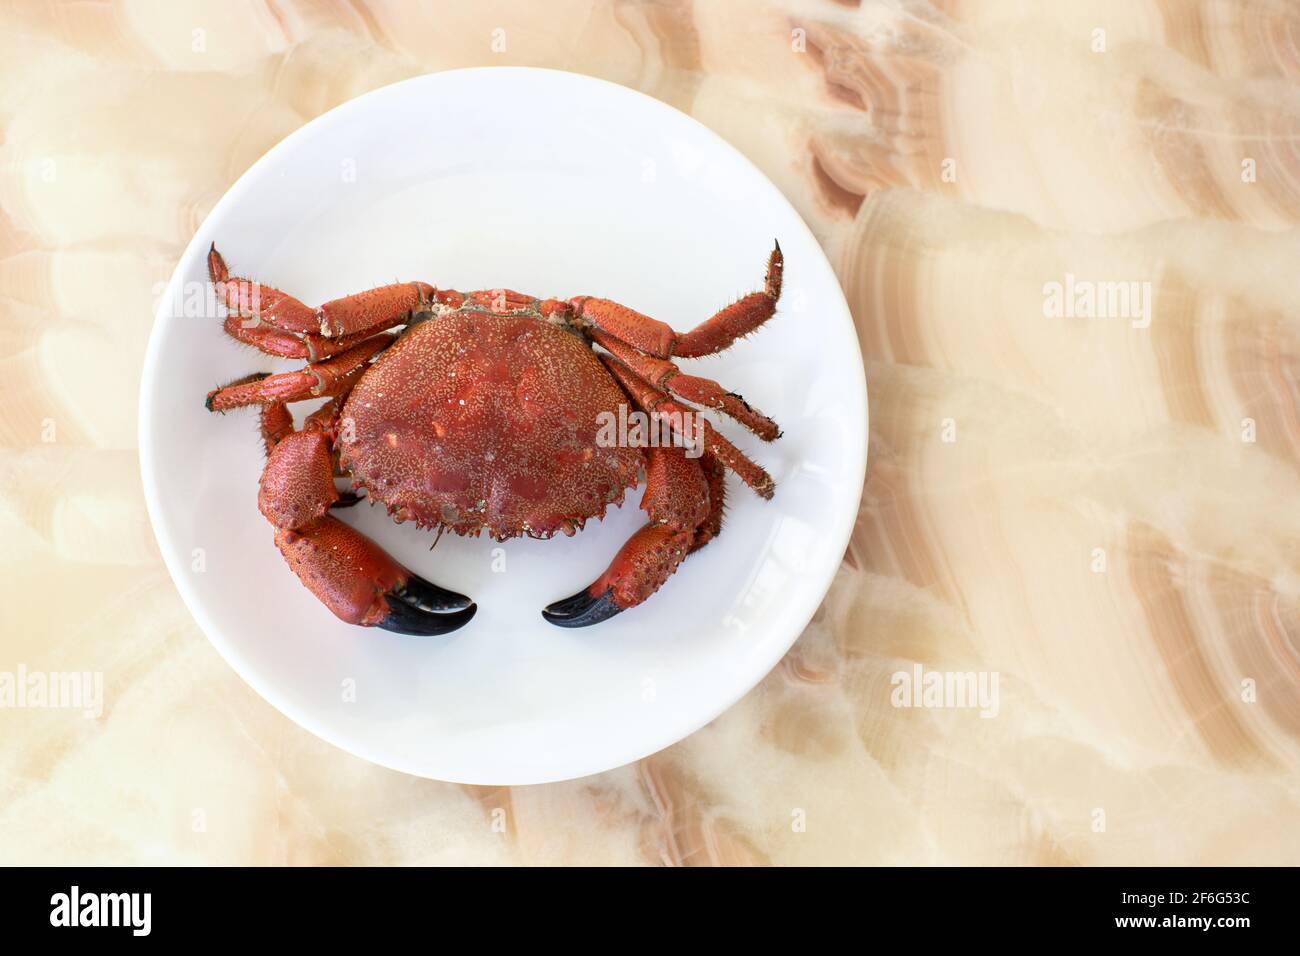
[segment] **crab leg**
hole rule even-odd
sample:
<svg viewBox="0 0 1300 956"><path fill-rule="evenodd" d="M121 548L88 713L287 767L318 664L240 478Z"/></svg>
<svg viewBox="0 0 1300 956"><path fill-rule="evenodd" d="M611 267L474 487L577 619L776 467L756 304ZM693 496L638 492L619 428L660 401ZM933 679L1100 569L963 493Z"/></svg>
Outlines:
<svg viewBox="0 0 1300 956"><path fill-rule="evenodd" d="M665 359L672 356L695 357L716 353L728 347L737 339L752 332L773 315L781 292L783 269L783 258L778 242L769 257L764 291L749 294L721 310L692 330L679 335L668 325L611 300L584 296L569 300L578 325L611 335L637 350L656 358Z"/></svg>
<svg viewBox="0 0 1300 956"><path fill-rule="evenodd" d="M327 302L318 308L320 334L326 337L353 336L387 328L397 324L404 324L431 301L434 295L434 288L426 283L410 282L379 287Z"/></svg>
<svg viewBox="0 0 1300 956"><path fill-rule="evenodd" d="M210 411L223 412L233 408L254 404L283 403L339 394L353 384L369 360L393 341L394 335L382 334L364 340L339 355L319 363L313 363L298 371L278 374L264 374L251 376L210 392L204 402Z"/></svg>
<svg viewBox="0 0 1300 956"><path fill-rule="evenodd" d="M725 438L694 407L673 401L667 394L656 388L611 356L598 356L639 408L668 422L673 432L689 445L702 441L705 450L733 471L762 498L771 499L774 489L774 482L770 475ZM686 422L693 422L695 426L692 430L686 426Z"/></svg>
<svg viewBox="0 0 1300 956"><path fill-rule="evenodd" d="M311 362L321 361L343 352L369 337L368 333L331 339L312 334L295 334L251 321L232 313L226 319L223 326L225 331L238 341L252 346L263 353L289 359L305 359Z"/></svg>
<svg viewBox="0 0 1300 956"><path fill-rule="evenodd" d="M691 547L692 553L703 547L720 534L724 512L725 492L725 467L711 453L705 452L699 460L699 466L707 482L708 490L709 510L697 531L695 539Z"/></svg>
<svg viewBox="0 0 1300 956"><path fill-rule="evenodd" d="M642 354L609 334L597 331L592 333L593 340L605 348L640 377L660 390L700 404L728 415L749 429L765 441L773 441L781 435L775 422L752 407L738 394L726 391L716 381L683 373L674 363Z"/></svg>
<svg viewBox="0 0 1300 956"><path fill-rule="evenodd" d="M599 623L646 600L672 575L684 558L694 549L697 538L713 513L709 496L710 485L699 461L687 458L682 448L651 448L648 453L646 466L647 488L640 505L652 519L625 543L604 573L587 588L542 610L545 619L558 626L573 628Z"/></svg>
<svg viewBox="0 0 1300 956"><path fill-rule="evenodd" d="M268 456L277 444L295 431L292 417L286 405L278 402L261 406L259 418L260 431L264 444Z"/></svg>
<svg viewBox="0 0 1300 956"><path fill-rule="evenodd" d="M435 297L433 287L425 283L413 282L388 285L330 301L315 310L281 290L244 278L230 276L226 263L213 244L208 255L209 275L230 314L225 323L226 331L239 340L273 354L315 361L337 353L326 340L367 335L407 322L411 315Z"/></svg>
<svg viewBox="0 0 1300 956"><path fill-rule="evenodd" d="M673 356L694 357L712 354L727 348L737 339L750 333L773 316L781 292L783 272L783 256L777 242L768 260L764 292L750 293L723 309L691 331L677 337L672 352Z"/></svg>

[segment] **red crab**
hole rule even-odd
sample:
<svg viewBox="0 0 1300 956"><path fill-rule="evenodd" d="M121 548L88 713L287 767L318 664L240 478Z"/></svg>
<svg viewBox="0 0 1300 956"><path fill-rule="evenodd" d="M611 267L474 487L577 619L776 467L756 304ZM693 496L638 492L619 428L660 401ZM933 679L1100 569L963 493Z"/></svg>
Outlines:
<svg viewBox="0 0 1300 956"><path fill-rule="evenodd" d="M675 571L681 560L720 533L725 466L765 499L773 494L772 478L712 427L687 400L728 415L769 442L780 435L776 424L717 383L681 372L670 359L717 353L773 316L780 293L783 263L779 243L769 257L764 291L748 294L685 334L606 298L539 299L504 289L464 293L414 282L379 287L312 308L276 289L231 276L214 244L208 255L208 270L228 313L225 331L271 355L307 360L301 371L250 376L209 393L205 406L215 412L257 404L267 453L258 506L275 528L276 545L302 581L340 620L410 634L444 634L467 624L477 608L469 598L432 584L395 562L374 542L329 513L357 501L357 493L336 491L335 476L342 473L397 520L473 536L485 529L496 539L573 533L646 476L642 507L650 515L593 585L544 609L544 618L565 628L595 624L644 601ZM637 448L599 440L601 424L630 406L670 427L678 442ZM287 403L320 397L332 398L295 430Z"/></svg>

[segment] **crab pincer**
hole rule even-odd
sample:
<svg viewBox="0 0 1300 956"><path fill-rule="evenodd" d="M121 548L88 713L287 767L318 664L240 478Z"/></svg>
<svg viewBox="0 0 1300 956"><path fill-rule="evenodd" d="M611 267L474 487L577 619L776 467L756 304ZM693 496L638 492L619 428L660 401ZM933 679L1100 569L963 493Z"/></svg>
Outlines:
<svg viewBox="0 0 1300 956"><path fill-rule="evenodd" d="M667 581L687 555L707 541L715 518L720 524L722 504L722 485L708 480L718 466L714 458L688 458L683 448L650 448L646 461L647 487L641 505L651 519L624 544L607 569L591 586L542 610L546 621L565 628L585 627L602 622L646 600Z"/></svg>
<svg viewBox="0 0 1300 956"><path fill-rule="evenodd" d="M404 634L437 635L449 633L469 623L477 609L468 597L431 583L398 563L371 539L328 513L343 503L334 483L335 458L332 446L339 428L341 404L337 399L307 418L303 428L275 438L284 425L279 415L263 416L264 439L270 448L260 484L259 509L276 530L275 543L303 584L340 619L351 624L379 627Z"/></svg>
<svg viewBox="0 0 1300 956"><path fill-rule="evenodd" d="M299 529L277 528L274 542L304 585L342 621L363 626L375 626L399 633L426 636L447 634L467 624L478 610L469 597L437 586L403 567L366 536L329 515Z"/></svg>
<svg viewBox="0 0 1300 956"><path fill-rule="evenodd" d="M542 610L543 619L557 626L569 628L580 628L600 623L618 614L623 610L612 597L612 589L606 588L593 594L591 586L567 598L554 602Z"/></svg>
<svg viewBox="0 0 1300 956"><path fill-rule="evenodd" d="M552 624L568 628L584 627L600 623L642 602L661 587L689 552L695 532L678 530L668 526L651 524L644 527L625 543L608 570L589 587L567 598L553 603L543 610L543 617Z"/></svg>

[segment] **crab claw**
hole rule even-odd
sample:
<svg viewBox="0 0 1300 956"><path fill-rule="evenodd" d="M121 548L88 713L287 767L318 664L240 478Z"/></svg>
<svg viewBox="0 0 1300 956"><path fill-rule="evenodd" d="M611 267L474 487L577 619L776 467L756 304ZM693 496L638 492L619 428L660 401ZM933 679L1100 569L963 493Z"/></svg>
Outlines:
<svg viewBox="0 0 1300 956"><path fill-rule="evenodd" d="M689 551L695 534L691 531L679 531L668 525L652 523L645 526L626 542L604 574L586 589L548 606L542 613L547 621L558 626L572 628L589 626L609 619L622 611L640 604L662 585Z"/></svg>
<svg viewBox="0 0 1300 956"><path fill-rule="evenodd" d="M543 617L549 622L560 627L575 628L588 626L602 622L620 613L624 609L616 604L612 596L612 588L593 595L589 587L563 600L554 602L542 611Z"/></svg>
<svg viewBox="0 0 1300 956"><path fill-rule="evenodd" d="M467 596L445 589L411 573L405 583L384 593L389 610L387 616L377 622L377 626L397 633L426 636L433 636L448 633L462 627L474 617L477 607Z"/></svg>
<svg viewBox="0 0 1300 956"><path fill-rule="evenodd" d="M477 608L467 596L434 585L396 562L372 540L337 519L327 515L297 530L282 528L276 531L276 543L298 577L336 616L347 623L377 627L403 634L432 636L450 633L471 621Z"/></svg>

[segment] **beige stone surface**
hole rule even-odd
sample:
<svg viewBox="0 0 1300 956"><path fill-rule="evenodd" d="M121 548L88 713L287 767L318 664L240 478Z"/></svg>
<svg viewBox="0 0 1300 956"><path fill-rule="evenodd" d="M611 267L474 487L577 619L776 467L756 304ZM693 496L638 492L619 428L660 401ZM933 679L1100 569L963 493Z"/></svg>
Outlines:
<svg viewBox="0 0 1300 956"><path fill-rule="evenodd" d="M948 0L663 0L659 2L149 2L7 3L0 16L0 671L102 672L103 713L11 706L0 709L0 863L1300 864L1300 75L1300 6L1281 0ZM636 765L572 783L511 789L466 788L406 777L343 754L300 730L245 687L198 631L162 568L146 515L135 459L137 391L154 302L187 240L222 193L264 151L317 114L375 87L424 72L491 64L538 65L586 72L645 91L697 117L751 157L793 201L825 245L854 310L871 388L870 467L856 532L825 606L782 664L736 707L688 740ZM998 674L998 713L892 706L891 674L925 670ZM1137 298L1109 318L1051 314L1051 282L1102 284L1134 281Z"/></svg>

